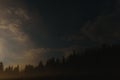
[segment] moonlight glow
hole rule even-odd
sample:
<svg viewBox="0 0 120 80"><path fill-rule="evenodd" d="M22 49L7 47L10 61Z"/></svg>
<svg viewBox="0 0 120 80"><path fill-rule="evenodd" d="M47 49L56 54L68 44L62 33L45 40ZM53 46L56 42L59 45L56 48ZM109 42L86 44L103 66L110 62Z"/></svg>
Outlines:
<svg viewBox="0 0 120 80"><path fill-rule="evenodd" d="M7 67L7 65L22 64L20 65L29 63L34 64L35 64L34 61L36 57L37 59L37 57L32 55L34 54L29 51L32 49L34 49L33 44L34 43L30 40L28 35L23 31L22 32L22 27L25 22L26 24L33 18L27 15L30 15L28 14L26 9L22 6L21 7L22 3L22 2L17 1L19 2L12 3L12 1L7 0L3 1L1 0L0 3L0 61L3 61ZM24 27L26 27L25 25Z"/></svg>

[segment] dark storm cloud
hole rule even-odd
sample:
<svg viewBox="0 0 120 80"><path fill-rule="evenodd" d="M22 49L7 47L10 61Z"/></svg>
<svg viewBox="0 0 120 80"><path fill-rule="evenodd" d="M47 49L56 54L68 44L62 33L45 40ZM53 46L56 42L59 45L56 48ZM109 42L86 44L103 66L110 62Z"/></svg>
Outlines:
<svg viewBox="0 0 120 80"><path fill-rule="evenodd" d="M52 1L46 0L35 0L37 1L30 0L26 0L25 2L28 7L29 13L33 15L33 16L35 15L34 12L35 13L39 14L37 16L37 23L33 21L31 29L29 27L29 31L27 28L26 30L31 37L31 38L38 46L43 47L50 47L54 48L58 47L68 47L75 43L68 41L61 39L64 36L75 35L79 32L81 27L86 23L86 21L90 20L94 20L96 17L96 16L109 13L112 12L114 4L115 1L109 0L98 0L100 1L92 0L86 0L82 1L72 0L67 1L69 0L62 1L58 0L50 0ZM39 18L41 19L42 18L42 27L40 23L41 23L41 20L40 21ZM33 10L34 13L33 13L32 13ZM81 42L83 43L82 40Z"/></svg>
<svg viewBox="0 0 120 80"><path fill-rule="evenodd" d="M111 43L115 40L120 40L120 32L119 34L120 26L119 28L120 24L119 21L120 23L120 16L118 15L115 14L117 13L113 13L113 14L105 16L99 16L97 20L96 21L91 23L87 23L83 28L83 33L87 36L92 40L103 43Z"/></svg>

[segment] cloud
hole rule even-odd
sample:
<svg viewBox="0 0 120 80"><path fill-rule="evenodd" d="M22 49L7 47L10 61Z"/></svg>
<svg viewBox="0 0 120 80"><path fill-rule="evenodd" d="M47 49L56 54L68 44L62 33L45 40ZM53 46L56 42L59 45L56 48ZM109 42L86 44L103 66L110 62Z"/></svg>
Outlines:
<svg viewBox="0 0 120 80"><path fill-rule="evenodd" d="M79 46L71 46L73 47L63 48L55 48L57 49L53 48L35 48L29 49L23 52L23 55L16 58L16 61L20 61L20 60L24 61L24 64L29 64L38 65L38 63L39 61L43 61L43 63L46 63L47 60L53 57L56 58L60 58L60 60L63 56L67 57L74 52L73 51L73 50L77 50L80 51L80 50ZM82 47L81 48L82 50Z"/></svg>
<svg viewBox="0 0 120 80"><path fill-rule="evenodd" d="M14 7L8 4L11 4L11 1L10 3L6 2L9 0L2 2L0 4L2 3L6 5L0 5L0 61L2 61L6 64L4 65L15 64L22 64L26 65L25 64L30 62L31 64L34 57L35 59L36 57L31 56L35 53L25 53L23 52L29 51L29 50L34 48L34 44L33 41L32 41L27 33L23 31L23 27L22 25L26 23L29 23L30 19L31 19L26 9L20 6L14 6ZM18 3L14 4L17 5L17 4ZM25 61L27 62L24 62Z"/></svg>
<svg viewBox="0 0 120 80"><path fill-rule="evenodd" d="M29 39L28 35L24 32L23 32L21 27L22 25L23 23L24 25L23 21L26 20L28 21L28 17L27 14L25 14L24 10L20 9L15 8L17 9L13 11L16 12L14 13L18 15L15 15L14 14L12 15L8 13L3 15L2 14L2 18L0 18L0 29L4 30L9 31L10 34L6 34L9 35L11 35L11 38L15 39L17 41L25 43L25 42L29 42L30 39ZM10 15L12 19L9 19L9 18ZM22 13L19 13L20 11ZM1 11L0 13L2 13ZM17 11L18 13L16 13ZM8 17L6 17L7 15ZM22 20L21 18L22 16Z"/></svg>
<svg viewBox="0 0 120 80"><path fill-rule="evenodd" d="M26 13L28 12L20 8L18 8L18 9L14 11L14 14L18 17L22 18L26 20L30 20L30 18Z"/></svg>
<svg viewBox="0 0 120 80"><path fill-rule="evenodd" d="M114 14L112 14L104 16L98 16L96 20L97 21L92 22L90 21L84 25L82 29L81 30L82 33L90 39L90 40L95 41L99 43L105 43L103 42L108 43L106 42L110 43L114 40L117 39L117 41L120 37L119 35L120 35L119 31L120 29L119 27L120 25L119 21L120 17L118 14L117 16L114 12Z"/></svg>

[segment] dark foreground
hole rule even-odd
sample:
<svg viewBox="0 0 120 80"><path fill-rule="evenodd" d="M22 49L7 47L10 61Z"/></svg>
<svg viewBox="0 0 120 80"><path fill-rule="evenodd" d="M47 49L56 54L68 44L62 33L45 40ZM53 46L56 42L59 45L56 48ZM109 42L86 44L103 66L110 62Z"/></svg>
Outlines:
<svg viewBox="0 0 120 80"><path fill-rule="evenodd" d="M46 76L42 77L28 77L14 78L3 78L5 79L0 78L0 80L88 80L92 79L93 80L94 79L96 80L101 79L99 80L104 79L108 79L106 80L110 79L114 79L112 80L120 78L118 77L120 76L106 75L101 76L89 75L75 76L70 76L72 75L66 76L62 76L64 75L60 76L51 76L47 77L49 76L45 77Z"/></svg>
<svg viewBox="0 0 120 80"><path fill-rule="evenodd" d="M109 76L85 76L73 77L67 76L69 77L65 77L61 76L63 77L60 76L58 77L46 77L42 78L44 77L38 78L40 77L34 78L18 78L4 79L0 79L1 80L83 80L96 79L94 80L103 79L114 79L112 80L117 79L120 77L117 77L113 76L115 77Z"/></svg>

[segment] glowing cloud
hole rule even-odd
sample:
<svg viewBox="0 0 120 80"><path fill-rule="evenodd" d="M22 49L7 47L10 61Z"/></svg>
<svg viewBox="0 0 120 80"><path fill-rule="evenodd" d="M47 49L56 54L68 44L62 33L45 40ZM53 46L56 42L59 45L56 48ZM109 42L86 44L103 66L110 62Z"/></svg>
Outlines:
<svg viewBox="0 0 120 80"><path fill-rule="evenodd" d="M27 10L26 10L22 7L21 9L21 6L10 6L8 5L12 3L10 2L9 4L9 0L4 0L6 1L1 2L0 9L0 61L3 61L4 62L6 66L10 64L20 64L33 63L34 62L30 60L33 60L32 56L29 56L32 54L24 53L24 52L33 48L34 46L33 47L33 42L30 40L29 35L26 34L22 29L22 25L25 23L29 22L30 18L30 16L28 16ZM17 3L13 3L17 5L19 4ZM25 59L26 59L26 62L24 63ZM28 59L29 57L29 60L27 60Z"/></svg>

